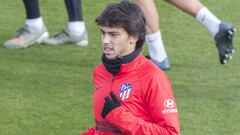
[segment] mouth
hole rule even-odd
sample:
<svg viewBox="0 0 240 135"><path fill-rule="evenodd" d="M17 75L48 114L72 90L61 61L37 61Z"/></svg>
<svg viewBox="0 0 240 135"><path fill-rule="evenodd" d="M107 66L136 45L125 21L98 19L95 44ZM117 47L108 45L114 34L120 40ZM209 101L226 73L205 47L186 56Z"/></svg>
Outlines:
<svg viewBox="0 0 240 135"><path fill-rule="evenodd" d="M113 48L109 47L105 47L103 48L104 54L109 55L113 50Z"/></svg>

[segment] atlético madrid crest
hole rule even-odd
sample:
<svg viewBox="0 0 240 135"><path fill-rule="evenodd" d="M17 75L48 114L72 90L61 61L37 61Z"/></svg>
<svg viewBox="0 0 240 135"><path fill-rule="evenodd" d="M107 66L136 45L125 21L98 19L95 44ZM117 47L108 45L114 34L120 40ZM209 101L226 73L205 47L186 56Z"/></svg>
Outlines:
<svg viewBox="0 0 240 135"><path fill-rule="evenodd" d="M128 83L124 83L121 85L120 92L120 98L123 100L125 100L129 98L132 90L132 85Z"/></svg>

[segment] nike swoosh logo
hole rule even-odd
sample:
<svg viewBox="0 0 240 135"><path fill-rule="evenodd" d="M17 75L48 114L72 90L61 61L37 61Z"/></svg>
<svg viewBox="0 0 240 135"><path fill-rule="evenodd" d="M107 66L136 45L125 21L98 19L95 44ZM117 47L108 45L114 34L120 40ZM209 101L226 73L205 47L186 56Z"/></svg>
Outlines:
<svg viewBox="0 0 240 135"><path fill-rule="evenodd" d="M97 86L95 86L95 90L98 90L102 87Z"/></svg>
<svg viewBox="0 0 240 135"><path fill-rule="evenodd" d="M157 41L155 40L157 39L153 40L149 40L150 43Z"/></svg>

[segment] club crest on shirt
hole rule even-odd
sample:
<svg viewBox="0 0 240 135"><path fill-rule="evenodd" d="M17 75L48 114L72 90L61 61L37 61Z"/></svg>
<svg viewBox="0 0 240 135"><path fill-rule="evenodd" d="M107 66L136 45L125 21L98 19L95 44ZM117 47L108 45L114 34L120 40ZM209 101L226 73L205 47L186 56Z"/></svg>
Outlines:
<svg viewBox="0 0 240 135"><path fill-rule="evenodd" d="M120 92L120 96L121 100L125 100L129 98L132 90L132 85L128 83L124 83L121 85Z"/></svg>

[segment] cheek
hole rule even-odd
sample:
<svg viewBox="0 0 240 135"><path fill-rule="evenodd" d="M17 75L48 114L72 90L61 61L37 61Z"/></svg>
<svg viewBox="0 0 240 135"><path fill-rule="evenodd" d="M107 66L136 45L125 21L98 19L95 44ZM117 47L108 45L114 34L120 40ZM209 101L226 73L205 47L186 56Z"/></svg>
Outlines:
<svg viewBox="0 0 240 135"><path fill-rule="evenodd" d="M121 37L117 38L116 38L112 40L113 47L116 52L120 52L130 44L129 42L130 42L128 38L124 36Z"/></svg>
<svg viewBox="0 0 240 135"><path fill-rule="evenodd" d="M120 41L113 43L114 45L114 50L119 51L123 50L121 49L124 48L124 43Z"/></svg>

